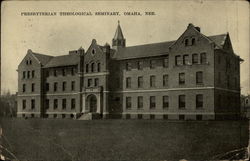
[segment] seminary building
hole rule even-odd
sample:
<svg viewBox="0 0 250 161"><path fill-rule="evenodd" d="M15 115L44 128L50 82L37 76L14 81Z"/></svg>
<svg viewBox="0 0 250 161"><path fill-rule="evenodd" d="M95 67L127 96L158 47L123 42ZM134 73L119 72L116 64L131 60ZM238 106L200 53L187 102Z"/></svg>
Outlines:
<svg viewBox="0 0 250 161"><path fill-rule="evenodd" d="M17 101L18 105L18 117L68 118L81 119L110 118L139 119L202 120L225 119L235 119L239 117L240 113L240 62L244 60L234 53L228 33L219 35L209 36L203 35L199 27L189 24L186 29L177 40L157 43L133 46L126 46L126 40L123 35L119 21L111 46L107 44L100 46L94 38L87 50L80 48L62 56L51 56L33 52L30 48L18 67L18 97Z"/></svg>

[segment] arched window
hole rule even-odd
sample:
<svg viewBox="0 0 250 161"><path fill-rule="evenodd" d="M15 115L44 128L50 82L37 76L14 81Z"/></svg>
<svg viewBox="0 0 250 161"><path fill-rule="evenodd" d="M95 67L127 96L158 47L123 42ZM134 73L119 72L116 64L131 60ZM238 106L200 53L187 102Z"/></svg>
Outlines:
<svg viewBox="0 0 250 161"><path fill-rule="evenodd" d="M100 72L101 68L101 64L99 62L97 65L97 71Z"/></svg>
<svg viewBox="0 0 250 161"><path fill-rule="evenodd" d="M95 63L92 63L91 66L91 72L94 72L95 70Z"/></svg>
<svg viewBox="0 0 250 161"><path fill-rule="evenodd" d="M188 46L188 39L185 39L185 46Z"/></svg>
<svg viewBox="0 0 250 161"><path fill-rule="evenodd" d="M89 64L86 64L86 73L90 72L89 71Z"/></svg>

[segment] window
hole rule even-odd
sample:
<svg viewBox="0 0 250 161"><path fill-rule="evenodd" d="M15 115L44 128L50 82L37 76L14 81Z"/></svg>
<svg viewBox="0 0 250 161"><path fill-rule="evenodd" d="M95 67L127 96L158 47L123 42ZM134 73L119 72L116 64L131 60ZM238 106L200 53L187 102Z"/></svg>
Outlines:
<svg viewBox="0 0 250 161"><path fill-rule="evenodd" d="M156 64L156 60L150 60L150 68L153 69L155 68Z"/></svg>
<svg viewBox="0 0 250 161"><path fill-rule="evenodd" d="M96 77L94 82L95 84L93 85L98 86L99 84L99 79L97 78Z"/></svg>
<svg viewBox="0 0 250 161"><path fill-rule="evenodd" d="M86 73L90 72L89 71L89 64L86 64Z"/></svg>
<svg viewBox="0 0 250 161"><path fill-rule="evenodd" d="M220 108L222 104L222 102L221 95L218 95L218 107Z"/></svg>
<svg viewBox="0 0 250 161"><path fill-rule="evenodd" d="M31 109L35 109L35 100L33 98L31 101Z"/></svg>
<svg viewBox="0 0 250 161"><path fill-rule="evenodd" d="M166 58L163 59L163 67L168 68L169 64L169 56L167 54Z"/></svg>
<svg viewBox="0 0 250 161"><path fill-rule="evenodd" d="M49 83L46 83L46 91L49 91Z"/></svg>
<svg viewBox="0 0 250 161"><path fill-rule="evenodd" d="M155 87L155 76L150 76L150 87Z"/></svg>
<svg viewBox="0 0 250 161"><path fill-rule="evenodd" d="M229 89L230 85L230 77L231 76L227 75L227 86Z"/></svg>
<svg viewBox="0 0 250 161"><path fill-rule="evenodd" d="M127 77L126 80L126 88L131 88L131 77Z"/></svg>
<svg viewBox="0 0 250 161"><path fill-rule="evenodd" d="M46 70L46 77L49 77L50 72L48 71L50 70Z"/></svg>
<svg viewBox="0 0 250 161"><path fill-rule="evenodd" d="M23 78L24 80L26 76L26 72L24 71L23 71Z"/></svg>
<svg viewBox="0 0 250 161"><path fill-rule="evenodd" d="M188 39L185 39L185 46L188 46Z"/></svg>
<svg viewBox="0 0 250 161"><path fill-rule="evenodd" d="M131 64L132 63L128 62L126 64L126 70L129 71L130 71L132 67L131 68Z"/></svg>
<svg viewBox="0 0 250 161"><path fill-rule="evenodd" d="M138 88L142 88L143 86L143 77L141 76L139 77L138 78Z"/></svg>
<svg viewBox="0 0 250 161"><path fill-rule="evenodd" d="M58 83L56 81L54 84L54 91L57 91L57 87Z"/></svg>
<svg viewBox="0 0 250 161"><path fill-rule="evenodd" d="M46 99L46 109L49 109L49 99Z"/></svg>
<svg viewBox="0 0 250 161"><path fill-rule="evenodd" d="M192 38L192 45L196 44L195 43L195 38Z"/></svg>
<svg viewBox="0 0 250 161"><path fill-rule="evenodd" d="M150 109L154 109L156 105L155 100L155 96L150 96Z"/></svg>
<svg viewBox="0 0 250 161"><path fill-rule="evenodd" d="M72 76L75 75L75 68L72 67L71 70L71 74Z"/></svg>
<svg viewBox="0 0 250 161"><path fill-rule="evenodd" d="M200 72L196 72L196 84L202 84L203 82L203 72L199 71Z"/></svg>
<svg viewBox="0 0 250 161"><path fill-rule="evenodd" d="M177 66L182 65L182 63L181 56L179 55L177 56L175 56L175 65Z"/></svg>
<svg viewBox="0 0 250 161"><path fill-rule="evenodd" d="M22 109L26 109L26 100L22 100Z"/></svg>
<svg viewBox="0 0 250 161"><path fill-rule="evenodd" d="M163 109L165 109L169 107L169 97L167 96L163 96Z"/></svg>
<svg viewBox="0 0 250 161"><path fill-rule="evenodd" d="M63 99L62 102L62 109L66 109L66 99Z"/></svg>
<svg viewBox="0 0 250 161"><path fill-rule="evenodd" d="M167 120L168 119L168 115L166 114L164 114L163 117L163 119Z"/></svg>
<svg viewBox="0 0 250 161"><path fill-rule="evenodd" d="M62 86L62 90L65 91L66 89L66 82L63 82Z"/></svg>
<svg viewBox="0 0 250 161"><path fill-rule="evenodd" d="M94 72L95 70L95 63L92 63L91 66L91 72Z"/></svg>
<svg viewBox="0 0 250 161"><path fill-rule="evenodd" d="M167 87L168 85L168 75L163 75L163 87Z"/></svg>
<svg viewBox="0 0 250 161"><path fill-rule="evenodd" d="M185 120L185 115L179 115L179 120Z"/></svg>
<svg viewBox="0 0 250 161"><path fill-rule="evenodd" d="M179 84L185 84L185 73L179 73Z"/></svg>
<svg viewBox="0 0 250 161"><path fill-rule="evenodd" d="M142 61L138 61L138 62L137 66L138 64L138 70L142 70L143 68L143 62Z"/></svg>
<svg viewBox="0 0 250 161"><path fill-rule="evenodd" d="M25 92L26 92L26 84L23 84L23 88L22 91Z"/></svg>
<svg viewBox="0 0 250 161"><path fill-rule="evenodd" d="M65 118L67 116L64 114L62 114L62 118Z"/></svg>
<svg viewBox="0 0 250 161"><path fill-rule="evenodd" d="M189 63L189 55L183 55L183 65L188 65Z"/></svg>
<svg viewBox="0 0 250 161"><path fill-rule="evenodd" d="M74 91L75 89L75 81L72 81L71 84L71 90Z"/></svg>
<svg viewBox="0 0 250 161"><path fill-rule="evenodd" d="M150 118L151 120L155 119L155 115L154 114L150 114Z"/></svg>
<svg viewBox="0 0 250 161"><path fill-rule="evenodd" d="M138 119L142 119L142 114L138 114L137 117Z"/></svg>
<svg viewBox="0 0 250 161"><path fill-rule="evenodd" d="M202 115L196 115L196 120L202 120Z"/></svg>
<svg viewBox="0 0 250 161"><path fill-rule="evenodd" d="M196 108L202 108L203 106L203 95L202 94L198 94L197 96L196 94Z"/></svg>
<svg viewBox="0 0 250 161"><path fill-rule="evenodd" d="M56 99L54 99L54 109L57 109L58 107L58 100Z"/></svg>
<svg viewBox="0 0 250 161"><path fill-rule="evenodd" d="M185 107L185 95L179 95L179 107L180 109L184 109Z"/></svg>
<svg viewBox="0 0 250 161"><path fill-rule="evenodd" d="M198 64L198 54L193 54L192 57L192 64Z"/></svg>
<svg viewBox="0 0 250 161"><path fill-rule="evenodd" d="M71 99L71 109L75 109L75 99Z"/></svg>
<svg viewBox="0 0 250 161"><path fill-rule="evenodd" d="M53 117L56 118L57 118L57 114L54 114Z"/></svg>
<svg viewBox="0 0 250 161"><path fill-rule="evenodd" d="M202 64L206 64L207 60L206 55L206 53L201 53L200 58L201 65Z"/></svg>
<svg viewBox="0 0 250 161"><path fill-rule="evenodd" d="M137 105L138 109L142 109L143 107L143 97L142 96L138 96L137 101Z"/></svg>
<svg viewBox="0 0 250 161"><path fill-rule="evenodd" d="M27 74L27 78L30 78L30 71L28 71Z"/></svg>
<svg viewBox="0 0 250 161"><path fill-rule="evenodd" d="M66 74L65 69L62 69L62 75L65 76Z"/></svg>
<svg viewBox="0 0 250 161"><path fill-rule="evenodd" d="M126 114L126 119L130 119L131 118L130 114Z"/></svg>
<svg viewBox="0 0 250 161"><path fill-rule="evenodd" d="M33 82L31 85L31 91L34 92L35 90L35 84Z"/></svg>
<svg viewBox="0 0 250 161"><path fill-rule="evenodd" d="M29 62L30 66L32 63L31 59Z"/></svg>
<svg viewBox="0 0 250 161"><path fill-rule="evenodd" d="M100 72L101 70L101 64L99 62L97 65L97 71Z"/></svg>
<svg viewBox="0 0 250 161"><path fill-rule="evenodd" d="M88 79L88 87L91 87L92 85L92 79Z"/></svg>
<svg viewBox="0 0 250 161"><path fill-rule="evenodd" d="M221 81L221 73L219 71L218 76L218 82L220 85Z"/></svg>
<svg viewBox="0 0 250 161"><path fill-rule="evenodd" d="M30 64L29 63L27 59L26 61L26 65Z"/></svg>
<svg viewBox="0 0 250 161"><path fill-rule="evenodd" d="M36 71L32 70L32 78L36 77L35 76L35 72Z"/></svg>
<svg viewBox="0 0 250 161"><path fill-rule="evenodd" d="M131 97L126 97L126 107L127 109L131 109L131 105L132 107L131 102Z"/></svg>
<svg viewBox="0 0 250 161"><path fill-rule="evenodd" d="M57 71L58 70L54 69L54 76L57 77Z"/></svg>
<svg viewBox="0 0 250 161"><path fill-rule="evenodd" d="M219 54L218 59L218 64L222 63L221 62L221 56Z"/></svg>

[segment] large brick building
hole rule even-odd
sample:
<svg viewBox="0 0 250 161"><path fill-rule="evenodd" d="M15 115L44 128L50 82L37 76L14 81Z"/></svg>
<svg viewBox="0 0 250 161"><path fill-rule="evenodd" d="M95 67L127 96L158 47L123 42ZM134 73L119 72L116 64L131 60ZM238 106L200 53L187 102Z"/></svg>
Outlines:
<svg viewBox="0 0 250 161"><path fill-rule="evenodd" d="M18 117L76 118L89 119L97 117L101 118L152 119L176 119L187 120L192 119L203 120L225 118L238 118L240 111L240 63L242 59L234 53L230 39L229 34L224 34L212 36L206 36L202 34L199 27L189 24L184 32L177 40L173 41L134 46L127 46L119 23L112 42L112 48L107 44L100 46L94 38L91 44L86 51L82 48L74 51L69 51L69 54L55 57L36 53L29 49L26 55L18 67Z"/></svg>

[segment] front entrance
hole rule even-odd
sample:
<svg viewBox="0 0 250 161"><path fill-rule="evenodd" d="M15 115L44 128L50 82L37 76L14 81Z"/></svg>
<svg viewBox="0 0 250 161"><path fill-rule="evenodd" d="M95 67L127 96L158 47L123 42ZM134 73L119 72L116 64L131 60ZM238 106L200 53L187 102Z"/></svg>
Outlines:
<svg viewBox="0 0 250 161"><path fill-rule="evenodd" d="M89 110L89 112L93 113L97 112L97 99L95 95L92 94L88 96L87 99L87 103Z"/></svg>

